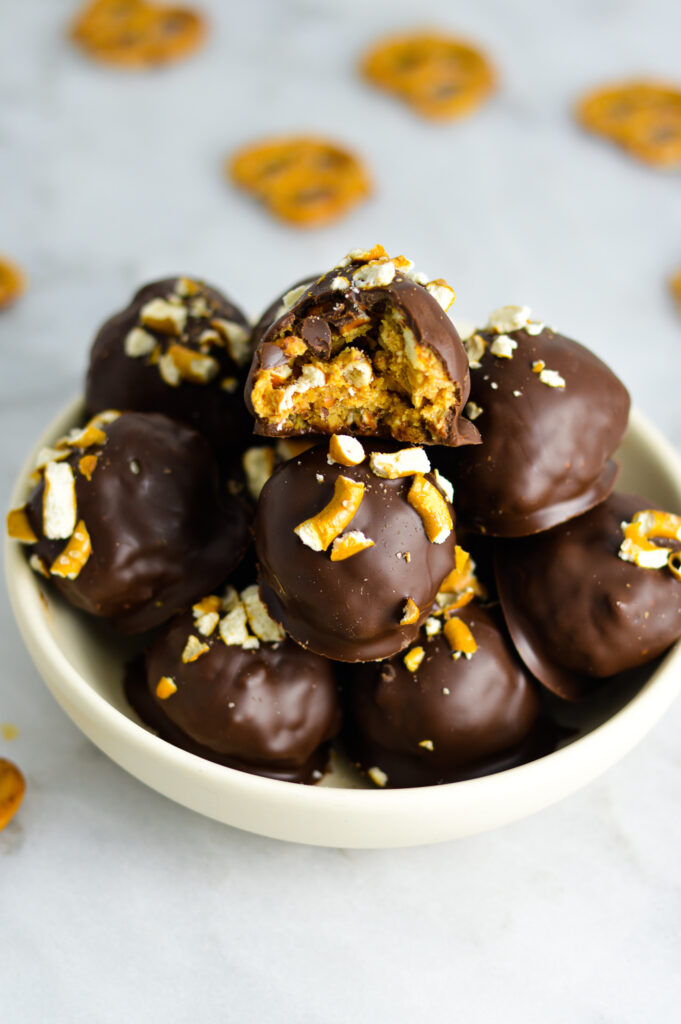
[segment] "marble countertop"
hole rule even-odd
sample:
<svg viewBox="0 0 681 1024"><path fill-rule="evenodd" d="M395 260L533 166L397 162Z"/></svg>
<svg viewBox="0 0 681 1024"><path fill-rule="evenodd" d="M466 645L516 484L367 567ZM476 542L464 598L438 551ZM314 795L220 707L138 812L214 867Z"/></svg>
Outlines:
<svg viewBox="0 0 681 1024"><path fill-rule="evenodd" d="M502 303L522 303L601 354L629 385L635 402L678 445L681 441L681 321L666 291L666 278L681 262L680 175L649 170L578 130L570 106L584 87L634 72L678 78L681 8L670 0L574 0L559 7L528 0L425 4L256 0L248 5L202 1L214 18L210 44L198 58L157 74L123 74L88 63L64 41L63 28L77 0L27 0L4 6L0 18L0 248L27 268L32 286L19 305L0 315L0 483L4 505L27 449L42 427L79 388L93 330L143 280L177 271L207 276L255 314L285 285L338 259L349 248L379 241L454 285L461 316L477 320ZM535 817L490 834L430 848L375 852L304 848L237 832L175 806L121 771L79 733L49 695L24 649L1 594L0 721L17 725L18 738L0 741L0 753L21 765L30 787L20 814L0 835L0 984L3 1022L232 1021L377 1024L418 1020L614 1022L676 1021L681 997L681 702L633 753L592 786ZM223 181L222 157L244 140L283 130L320 131L351 143L369 160L377 184L373 199L335 227L299 233L278 225ZM418 121L398 104L367 89L352 72L358 52L384 31L416 23L444 25L482 42L499 66L502 88L479 114L459 124L435 126Z"/></svg>

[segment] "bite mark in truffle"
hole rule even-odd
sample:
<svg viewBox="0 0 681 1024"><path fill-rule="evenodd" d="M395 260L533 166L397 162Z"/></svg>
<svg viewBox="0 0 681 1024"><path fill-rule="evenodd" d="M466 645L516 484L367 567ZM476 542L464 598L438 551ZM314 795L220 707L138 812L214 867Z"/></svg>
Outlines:
<svg viewBox="0 0 681 1024"><path fill-rule="evenodd" d="M315 433L389 436L405 442L454 445L478 442L477 431L459 415L469 392L468 368L462 344L445 311L453 300L454 293L444 281L416 283L412 262L403 257L390 258L379 245L369 252L353 251L337 267L310 284L300 286L284 297L284 312L260 334L246 390L246 399L256 418L256 432L270 436ZM273 359L272 349L278 349L284 359Z"/></svg>

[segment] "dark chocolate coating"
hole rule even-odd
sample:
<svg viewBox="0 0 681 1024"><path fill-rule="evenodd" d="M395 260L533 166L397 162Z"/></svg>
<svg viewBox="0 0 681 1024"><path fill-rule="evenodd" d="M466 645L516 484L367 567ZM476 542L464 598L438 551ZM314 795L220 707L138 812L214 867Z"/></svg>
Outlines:
<svg viewBox="0 0 681 1024"><path fill-rule="evenodd" d="M267 307L253 327L251 338L254 353L262 337L267 332L274 322L280 319L286 311L284 303L284 295L290 291L303 285L308 286L312 284L322 276L320 274L307 276L299 280L277 296Z"/></svg>
<svg viewBox="0 0 681 1024"><path fill-rule="evenodd" d="M546 753L553 743L541 729L540 702L536 687L516 655L503 627L491 613L472 603L456 613L471 629L479 649L469 658L452 658L452 651L442 634L432 639L420 638L426 655L414 674L403 664L403 654L377 665L364 665L353 668L348 687L349 720L346 740L349 752L365 771L376 766L388 775L387 787L431 785L476 777L509 768ZM418 745L425 740L432 741L433 750Z"/></svg>
<svg viewBox="0 0 681 1024"><path fill-rule="evenodd" d="M300 645L338 661L373 661L395 654L414 640L431 607L441 582L454 565L455 532L439 545L428 541L420 515L408 504L407 496L413 477L383 481L370 470L368 454L372 451L394 451L400 447L393 442L362 440L368 458L356 468L327 462L328 442L313 448L278 468L261 492L255 530L257 555L260 566L260 593L271 615ZM335 479L342 475L365 483L364 498L347 531L359 530L375 542L374 546L342 561L331 562L329 552L314 552L299 539L293 528L325 507L333 496ZM406 600L411 597L422 613L413 625L400 625ZM400 555L407 551L411 557L409 563Z"/></svg>
<svg viewBox="0 0 681 1024"><path fill-rule="evenodd" d="M162 378L157 364L151 364L146 357L134 358L125 354L124 343L128 332L139 323L140 309L154 297L164 298L171 293L179 278L173 277L150 283L139 290L129 305L102 325L92 346L86 384L85 398L87 410L91 414L107 409L159 412L181 421L197 430L207 438L224 464L231 465L238 460L253 431L253 422L243 403L243 388L248 366L238 366L225 346L211 346L209 354L219 362L219 373L205 384L182 380L178 386L171 386ZM209 306L210 317L189 317L182 338L166 335L144 326L164 350L174 341L198 350L200 333L210 328L210 319L217 318L235 322L250 331L250 327L242 311L216 289L202 283L200 294ZM236 384L233 393L222 389L219 382L226 377L236 378Z"/></svg>
<svg viewBox="0 0 681 1024"><path fill-rule="evenodd" d="M292 308L273 319L280 307L273 304L265 313L254 333L254 352L245 392L246 405L255 418L255 432L267 436L284 436L294 431L264 421L256 416L250 397L258 372L261 368L274 365L271 360L274 339L289 328L297 335L304 338L319 358L328 359L331 354L330 346L331 328L354 321L357 316L378 316L389 303L403 316L417 343L433 351L439 358L450 380L458 383L459 401L450 409L447 424L447 435L441 443L453 446L479 443L478 430L460 415L469 393L470 379L467 356L455 327L439 304L424 287L397 272L389 285L364 289L351 286L342 292L329 287L335 278L342 276L352 281L352 274L364 264L360 260L344 267L337 267L313 281ZM369 343L367 339L357 338L352 344L361 349ZM348 427L347 432L360 434L370 432ZM387 428L382 428L382 436L388 436ZM432 443L425 436L422 443Z"/></svg>
<svg viewBox="0 0 681 1024"><path fill-rule="evenodd" d="M167 740L207 759L249 772L295 782L312 782L326 766L328 743L341 729L340 703L332 665L289 640L276 644L262 643L257 650L245 650L238 646L226 646L216 631L208 638L199 637L211 648L194 662L184 664L180 658L189 634L195 632L190 611L173 621L157 638L147 656L143 682L128 682L128 696L141 718ZM154 694L158 682L163 675L171 677L179 689L163 701Z"/></svg>
<svg viewBox="0 0 681 1024"><path fill-rule="evenodd" d="M463 524L495 536L521 536L544 530L581 513L603 500L613 489L618 469L609 459L626 431L630 402L625 386L599 358L576 342L546 329L534 337L522 329L509 333L518 345L511 359L493 356L488 348L480 361L480 367L472 370L470 399L484 410L475 421L484 441L480 447L453 453L438 449L433 461L455 484L457 511ZM531 367L535 360L542 360L548 369L558 371L567 383L564 389L543 384ZM485 340L493 341L496 335L480 331Z"/></svg>
<svg viewBox="0 0 681 1024"><path fill-rule="evenodd" d="M77 519L83 519L91 538L92 553L76 579L50 578L70 603L94 615L111 618L124 633L139 633L162 623L185 608L190 601L221 583L242 557L248 541L246 518L241 506L221 491L215 459L207 441L193 430L162 415L126 412L105 427L107 442L86 452L100 455L90 481L76 469L83 450L76 450L69 458L76 479ZM44 487L42 480L34 489L28 503L29 519L39 539L33 550L51 565L67 543L44 538L42 534L42 502ZM130 468L134 462L140 467L137 474Z"/></svg>
<svg viewBox="0 0 681 1024"><path fill-rule="evenodd" d="M578 518L531 537L498 543L496 553L496 574L500 600L513 641L529 670L552 691L565 699L578 699L594 689L596 678L607 677L641 665L653 659L681 636L681 583L666 569L646 569L621 559L617 554L623 538L621 523L630 520L637 511L653 507L643 498L615 493L602 504Z"/></svg>

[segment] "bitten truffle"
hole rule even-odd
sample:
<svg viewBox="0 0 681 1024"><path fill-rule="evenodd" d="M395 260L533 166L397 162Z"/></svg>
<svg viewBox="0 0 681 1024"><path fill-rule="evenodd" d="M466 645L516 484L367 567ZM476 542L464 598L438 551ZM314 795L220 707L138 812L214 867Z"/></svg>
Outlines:
<svg viewBox="0 0 681 1024"><path fill-rule="evenodd" d="M146 669L128 672L127 697L143 720L171 743L211 760L252 773L297 782L317 782L326 767L329 740L339 732L341 723L340 704L331 663L295 645L270 618L259 599L256 586L248 586L240 595L230 586L223 596L206 596L161 632L146 657Z"/></svg>
<svg viewBox="0 0 681 1024"><path fill-rule="evenodd" d="M471 367L471 393L465 411L482 433L483 443L477 448L454 452L438 451L433 459L455 484L457 511L463 525L497 536L521 536L544 530L587 510L607 497L616 482L617 465L609 459L626 431L630 402L626 388L602 361L581 345L530 319L527 307L503 307L492 314L488 327L465 340Z"/></svg>
<svg viewBox="0 0 681 1024"><path fill-rule="evenodd" d="M108 320L99 330L92 348L86 386L86 407L91 414L110 408L162 413L182 421L204 434L224 462L238 461L244 437L252 432L252 421L243 403L243 388L251 358L250 329L245 316L233 303L213 287L185 276L152 282L139 290L128 307Z"/></svg>
<svg viewBox="0 0 681 1024"><path fill-rule="evenodd" d="M260 496L255 531L262 597L272 617L300 644L320 654L341 661L377 660L398 652L414 639L455 559L454 511L446 498L448 482L431 474L428 456L423 448L401 448L391 441L367 441L341 434L280 466L265 485Z"/></svg>
<svg viewBox="0 0 681 1024"><path fill-rule="evenodd" d="M446 312L456 296L444 280L427 281L405 257L389 258L380 245L369 251L355 250L316 282L297 286L283 297L284 311L264 330L260 330L246 389L246 402L256 418L255 432L267 436L344 433L390 437L407 443L456 445L478 442L477 430L459 415L469 392L468 365L462 343Z"/></svg>
<svg viewBox="0 0 681 1024"><path fill-rule="evenodd" d="M50 578L70 603L94 615L113 619L125 633L139 633L171 618L199 594L223 581L241 558L247 545L247 525L242 507L221 493L215 459L207 441L192 429L159 414L105 412L40 453L36 485L25 507L11 512L8 521L10 535L30 545L32 568Z"/></svg>
<svg viewBox="0 0 681 1024"><path fill-rule="evenodd" d="M503 627L492 614L476 604L469 604L446 622L445 629L430 639L422 633L417 647L379 664L348 668L348 721L346 739L349 753L376 785L391 787L421 786L462 780L502 770L543 755L554 743L548 727L543 732L537 688L515 653Z"/></svg>
<svg viewBox="0 0 681 1024"><path fill-rule="evenodd" d="M552 691L567 699L578 699L593 690L597 680L640 666L659 655L681 635L681 585L677 552L681 545L681 517L655 512L644 498L616 493L588 513L536 536L499 543L496 553L497 585L506 621L517 649L531 672Z"/></svg>

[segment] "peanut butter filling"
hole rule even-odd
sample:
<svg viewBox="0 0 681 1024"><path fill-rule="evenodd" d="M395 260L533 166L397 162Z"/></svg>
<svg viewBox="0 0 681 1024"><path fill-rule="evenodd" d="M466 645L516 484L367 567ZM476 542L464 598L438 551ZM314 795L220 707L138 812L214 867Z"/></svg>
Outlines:
<svg viewBox="0 0 681 1024"><path fill-rule="evenodd" d="M256 415L269 426L282 433L340 433L347 431L363 434L388 434L401 441L442 443L448 437L448 425L461 401L460 385L449 378L441 358L427 346L420 344L400 313L388 304L375 322L367 316L363 321L339 326L328 324L331 334L330 357L324 360L288 329L272 341L281 348L285 364L259 369L250 398Z"/></svg>

